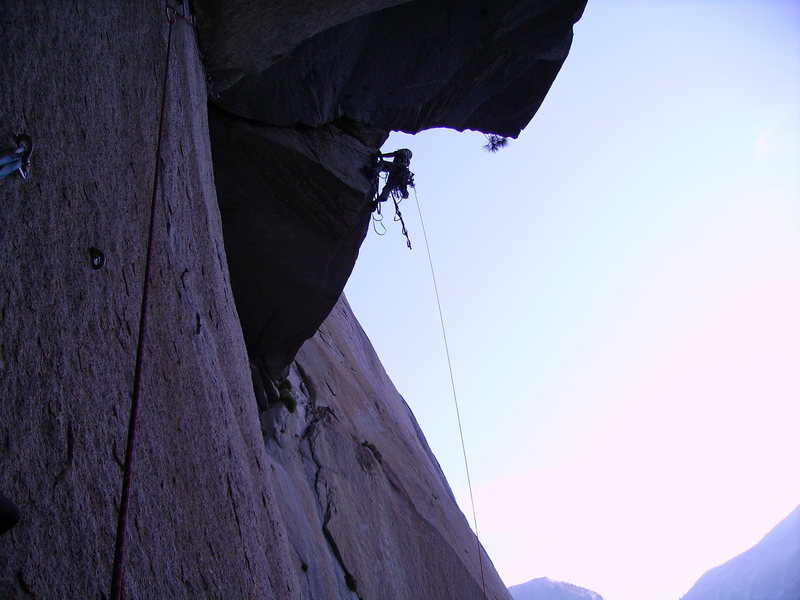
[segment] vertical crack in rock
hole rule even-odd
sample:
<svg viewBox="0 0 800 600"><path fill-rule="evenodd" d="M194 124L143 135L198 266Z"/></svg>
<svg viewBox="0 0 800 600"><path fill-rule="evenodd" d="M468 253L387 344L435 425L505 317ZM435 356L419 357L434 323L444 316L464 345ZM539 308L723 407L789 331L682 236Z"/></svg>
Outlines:
<svg viewBox="0 0 800 600"><path fill-rule="evenodd" d="M65 460L62 468L55 478L54 486L59 485L63 480L68 470L73 463L74 449L74 438L73 429L71 421L68 421L67 426L65 450Z"/></svg>
<svg viewBox="0 0 800 600"><path fill-rule="evenodd" d="M26 597L34 598L36 597L32 590L31 590L24 577L23 571L19 570L17 573L17 580L21 590Z"/></svg>
<svg viewBox="0 0 800 600"><path fill-rule="evenodd" d="M346 565L340 549L328 525L333 515L336 511L333 490L325 479L323 473L324 467L318 457L316 449L316 438L318 434L318 427L327 420L331 418L336 419L335 414L331 408L326 406L318 407L310 401L308 409L310 419L305 437L308 445L310 456L316 467L314 485L323 519L321 528L323 535L329 546L333 555L343 572L345 583L351 591L356 592L357 586L356 580Z"/></svg>
<svg viewBox="0 0 800 600"><path fill-rule="evenodd" d="M236 499L235 498L233 492L230 474L226 476L227 482L227 490L231 503L234 516L240 536L243 535L241 523L238 512ZM253 569L250 561L250 557L245 547L244 552L245 559L247 563L248 571L252 577Z"/></svg>

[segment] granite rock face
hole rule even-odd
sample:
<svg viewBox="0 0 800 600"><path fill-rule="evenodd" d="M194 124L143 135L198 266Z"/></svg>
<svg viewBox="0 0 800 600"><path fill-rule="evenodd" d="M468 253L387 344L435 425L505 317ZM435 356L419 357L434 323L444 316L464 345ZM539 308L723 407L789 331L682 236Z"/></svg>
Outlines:
<svg viewBox="0 0 800 600"><path fill-rule="evenodd" d="M248 73L262 70L304 41L323 31L360 16L400 4L408 0L274 0L267 2L256 0L225 1L207 0L196 0L191 4L200 22L205 53L204 60L209 72L214 73L214 88L218 91L227 89Z"/></svg>
<svg viewBox="0 0 800 600"><path fill-rule="evenodd" d="M392 386L340 294L357 252L369 216L372 182L362 169L389 129L342 114L321 123L280 126L233 112L228 104L208 108L205 70L192 26L180 19L170 29L159 1L89 4L76 0L54 3L10 0L0 12L0 135L28 132L36 143L29 180L13 176L0 181L0 316L0 490L21 508L21 522L0 538L0 598L104 598L108 591L135 357L164 66L170 64L154 230L156 250L150 289L150 310L124 581L126 599L183 598L336 599L479 598L480 565L485 569L488 599L509 599L485 553L479 562L476 542L410 412ZM277 18L266 31L287 56L308 39L397 3L375 2L330 3L327 11L300 11L304 3L260 3ZM216 30L214 41L234 56L241 45L237 36ZM90 247L103 251L105 265L93 269ZM216 55L207 48L207 70L214 74ZM292 387L275 385L285 372Z"/></svg>
<svg viewBox="0 0 800 600"><path fill-rule="evenodd" d="M35 142L31 172L27 182L15 175L0 181L0 313L3 325L0 341L0 490L21 509L21 522L0 538L0 599L103 598L108 593L135 354L167 32L162 2L93 4L77 1L55 3L7 2L0 13L0 107L0 130L5 133L28 132ZM301 581L270 479L270 464L261 435L246 354L231 293L212 171L203 73L192 30L179 21L174 28L156 227L157 249L151 286L150 331L145 357L136 467L132 492L125 585L126 598L292 598ZM101 249L107 261L101 269L92 269L89 247Z"/></svg>
<svg viewBox="0 0 800 600"><path fill-rule="evenodd" d="M375 183L364 174L390 129L414 132L433 127L466 128L515 137L536 112L562 65L571 44L573 23L580 17L586 0L504 0L496 2L418 0L410 2L366 1L279 3L197 0L199 32L215 107L210 114L214 158L234 290L249 351L273 377L279 376L303 340L311 336L342 291L367 229ZM265 267L281 250L296 251L298 240L309 239L308 260L280 260Z"/></svg>
<svg viewBox="0 0 800 600"><path fill-rule="evenodd" d="M266 372L278 379L303 342L311 337L336 303L352 270L371 217L374 180L370 175L373 155L387 135L382 131L341 121L317 128L270 126L235 117L211 105L210 116L215 176L234 293L248 350Z"/></svg>
<svg viewBox="0 0 800 600"><path fill-rule="evenodd" d="M296 560L308 575L297 598L347 598L352 591L359 597L385 600L482 598L481 563L485 574L488 599L510 599L486 554L481 551L463 515L457 508L454 497L411 412L391 382L343 297L314 337L303 346L289 371L294 412L289 411L284 401L263 405L260 414L268 455L275 461L271 477Z"/></svg>
<svg viewBox="0 0 800 600"><path fill-rule="evenodd" d="M535 113L568 53L572 37L572 26L584 10L584 0L501 0L497 2L418 0L387 7L383 1L367 12L363 2L351 7L350 19L338 18L311 36L298 37L264 49L264 23L275 29L285 17L291 22L281 29L291 31L292 15L241 19L236 34L238 48L217 48L218 30L231 28L230 19L242 14L241 2L207 2L215 6L216 19L201 19L201 37L210 40L206 46L210 75L219 104L234 113L271 124L320 126L343 116L376 127L413 133L432 127L479 130L515 137ZM316 24L328 8L322 4L306 13L309 21Z"/></svg>

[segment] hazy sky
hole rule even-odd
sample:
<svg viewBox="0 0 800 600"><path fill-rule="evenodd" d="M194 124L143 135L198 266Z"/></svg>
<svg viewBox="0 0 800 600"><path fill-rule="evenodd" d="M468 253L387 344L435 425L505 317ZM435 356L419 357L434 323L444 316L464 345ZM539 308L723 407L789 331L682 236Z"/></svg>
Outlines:
<svg viewBox="0 0 800 600"><path fill-rule="evenodd" d="M793 0L592 0L576 29L572 52L537 116L519 138L494 156L482 151L483 135L436 130L414 136L394 135L384 148L408 147L437 272L474 486L481 540L508 586L544 575L594 589L610 600L677 600L704 571L747 549L800 502L800 2ZM423 238L413 196L402 206L415 249L409 253L395 223L386 217L387 236L369 235L346 293L394 382L413 409L466 514L470 515L456 420Z"/></svg>

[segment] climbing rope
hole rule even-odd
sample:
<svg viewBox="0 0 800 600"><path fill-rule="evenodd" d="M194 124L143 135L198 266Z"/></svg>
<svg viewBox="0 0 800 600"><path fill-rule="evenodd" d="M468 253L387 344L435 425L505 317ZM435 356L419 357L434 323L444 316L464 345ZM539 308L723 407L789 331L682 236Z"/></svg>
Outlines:
<svg viewBox="0 0 800 600"><path fill-rule="evenodd" d="M480 540L478 530L477 517L467 455L465 440L461 418L447 335L433 261L420 204L416 189L413 186L415 199L418 211L429 263L431 276L434 288L441 328L447 360L450 379L459 432L470 499L480 571L483 599L486 600L486 587Z"/></svg>
<svg viewBox="0 0 800 600"><path fill-rule="evenodd" d="M131 485L134 466L137 420L142 388L143 362L146 340L153 257L155 246L154 234L160 160L164 128L170 61L171 57L173 25L179 18L191 24L186 17L177 14L174 8L166 5L166 16L169 23L165 66L164 71L152 190L148 234L140 312L133 384L129 417L122 486L119 509L112 574L110 600L119 600L121 597L125 555L125 548Z"/></svg>

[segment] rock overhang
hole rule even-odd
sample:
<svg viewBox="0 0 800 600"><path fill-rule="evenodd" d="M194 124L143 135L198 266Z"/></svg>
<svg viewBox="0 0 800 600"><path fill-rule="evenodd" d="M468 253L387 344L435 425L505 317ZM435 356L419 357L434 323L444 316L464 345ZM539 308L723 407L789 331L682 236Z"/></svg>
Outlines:
<svg viewBox="0 0 800 600"><path fill-rule="evenodd" d="M416 0L387 7L361 14L288 45L283 53L266 52L260 62L242 47L240 55L224 66L214 56L208 58L210 80L215 87L216 102L230 112L273 125L288 126L299 124L319 126L343 116L370 126L413 133L433 127L474 130L516 137L536 112L568 54L572 38L572 27L584 10L586 0L499 1L493 2ZM238 35L260 40L258 23L252 20ZM201 23L201 31L212 37L220 25Z"/></svg>
<svg viewBox="0 0 800 600"><path fill-rule="evenodd" d="M216 180L233 289L249 353L275 378L330 312L346 283L367 230L377 182L368 176L374 156L392 129L412 133L438 126L516 137L537 111L569 52L573 26L585 8L586 0L411 1L357 0L334 2L220 2L194 1L211 93L209 118Z"/></svg>

